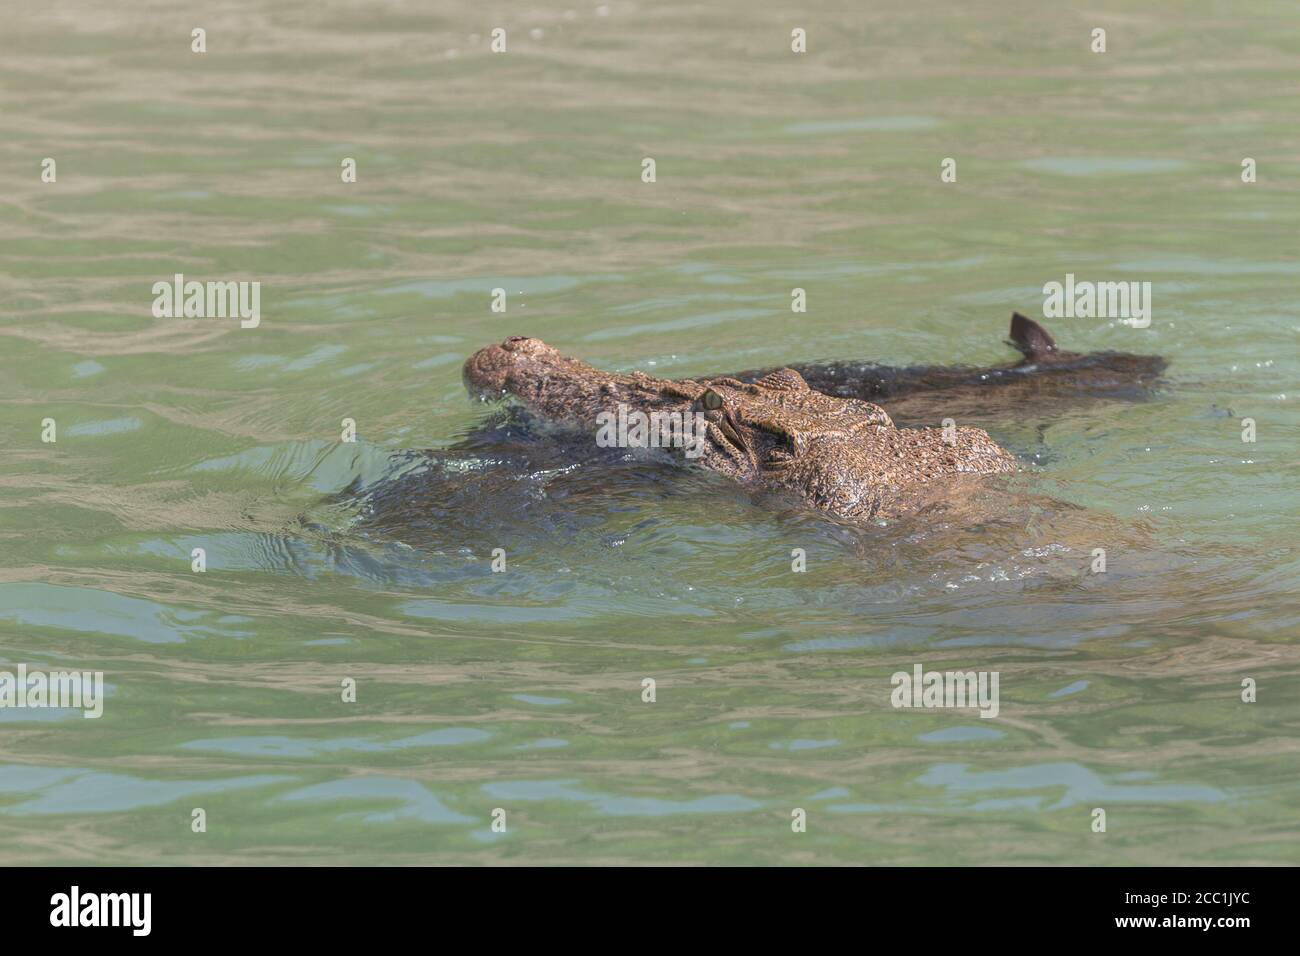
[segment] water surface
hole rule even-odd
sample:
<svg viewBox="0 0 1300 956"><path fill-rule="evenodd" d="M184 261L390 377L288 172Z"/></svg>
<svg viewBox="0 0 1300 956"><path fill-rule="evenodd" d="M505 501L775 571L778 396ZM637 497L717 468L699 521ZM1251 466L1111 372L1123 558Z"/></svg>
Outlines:
<svg viewBox="0 0 1300 956"><path fill-rule="evenodd" d="M0 665L101 670L112 689L102 718L0 720L0 863L1296 863L1298 685L1296 515L1300 30L1291 4L1127 6L832 4L804 14L746 3L537 3L497 13L469 4L231 3L191 10L149 3L13 8L0 38L0 438ZM458 366L473 350L511 334L533 334L600 367L682 377L816 359L998 364L1010 310L1040 314L1043 284L1066 275L1153 283L1152 327L1086 318L1049 323L1064 348L1158 353L1170 359L1169 387L1151 400L994 409L982 423L1027 464L1011 495L1056 503L975 527L853 528L655 461L576 461L559 442L502 425L477 444L456 444L492 414L466 401ZM889 675L914 666L1000 672L1000 715L892 709ZM262 322L152 318L150 286L179 271L191 278L262 281ZM1092 26L1108 27L1110 53L1088 52ZM789 52L791 27L808 29L809 54ZM487 51L492 27L508 28L508 53ZM189 52L192 27L207 29L208 53ZM789 310L794 286L808 290L808 313ZM1258 160L1258 182L1240 182L1242 158ZM1107 573L1088 573L1096 547L1108 549ZM1258 703L1240 701L1242 678L1258 681ZM364 504L405 501L401 520ZM57 160L57 183L40 182L42 158ZM657 160L657 183L640 181L642 158ZM42 419L56 419L58 442L41 443ZM938 179L945 156L958 162L956 183ZM808 812L807 833L791 833L792 809ZM507 313L490 311L492 289L506 289ZM1107 810L1107 833L1091 832L1093 808Z"/></svg>

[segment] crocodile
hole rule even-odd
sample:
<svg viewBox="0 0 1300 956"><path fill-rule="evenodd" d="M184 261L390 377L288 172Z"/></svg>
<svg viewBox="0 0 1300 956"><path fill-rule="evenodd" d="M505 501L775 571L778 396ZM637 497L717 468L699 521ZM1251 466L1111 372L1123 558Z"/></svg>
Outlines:
<svg viewBox="0 0 1300 956"><path fill-rule="evenodd" d="M1044 326L1018 313L1012 313L1008 342L1023 355L1017 363L988 367L966 366L928 366L892 367L867 362L845 361L791 365L814 390L833 396L887 402L894 420L905 423L930 422L938 416L964 421L988 419L1000 408L1043 409L1045 403L1107 398L1133 400L1145 398L1158 383L1168 363L1160 356L1107 351L1079 353L1062 350ZM728 376L744 382L757 382L774 369L766 368L735 373Z"/></svg>
<svg viewBox="0 0 1300 956"><path fill-rule="evenodd" d="M663 421L696 422L700 427L689 442L675 443L670 452L751 488L791 493L821 511L854 521L891 519L915 512L971 478L1015 471L1019 462L980 428L952 424L945 428L898 428L882 407L867 400L826 395L813 389L799 372L790 368L771 370L749 383L730 376L701 379L668 380L640 372L606 373L561 352L537 338L513 336L475 352L465 363L462 376L470 394L485 400L512 397L542 420L596 435L620 408Z"/></svg>

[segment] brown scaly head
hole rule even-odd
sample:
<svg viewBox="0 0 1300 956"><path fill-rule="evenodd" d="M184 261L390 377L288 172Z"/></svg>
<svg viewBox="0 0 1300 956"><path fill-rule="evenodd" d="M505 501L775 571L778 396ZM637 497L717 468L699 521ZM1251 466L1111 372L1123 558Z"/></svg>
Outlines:
<svg viewBox="0 0 1300 956"><path fill-rule="evenodd" d="M512 396L542 418L592 432L594 439L601 424L617 414L619 405L648 417L680 415L701 425L693 443L676 448L675 452L744 484L791 491L819 509L847 518L893 517L911 510L937 483L956 477L1010 472L1017 461L980 429L970 427L898 429L882 408L864 400L836 398L816 392L792 369L775 370L751 385L726 377L699 381L658 379L639 372L624 374L604 372L564 355L536 338L512 337L474 353L464 365L464 380L471 393L484 398Z"/></svg>

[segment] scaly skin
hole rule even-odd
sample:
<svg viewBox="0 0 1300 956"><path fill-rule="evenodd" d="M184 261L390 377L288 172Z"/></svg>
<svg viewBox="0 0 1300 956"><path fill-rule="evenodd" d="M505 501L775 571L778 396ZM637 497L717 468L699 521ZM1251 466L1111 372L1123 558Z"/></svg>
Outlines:
<svg viewBox="0 0 1300 956"><path fill-rule="evenodd" d="M898 429L882 408L864 400L832 397L815 391L792 369L775 370L752 384L726 377L698 381L658 379L639 372L623 374L605 372L566 356L536 338L512 337L474 353L464 365L464 380L469 391L483 398L514 397L543 419L591 432L594 444L600 412L615 412L619 403L646 414L702 412L706 421L704 442L695 461L742 484L792 492L817 508L847 519L893 518L919 509L953 479L1015 471L1018 462L979 428L956 427L946 440L942 428Z"/></svg>

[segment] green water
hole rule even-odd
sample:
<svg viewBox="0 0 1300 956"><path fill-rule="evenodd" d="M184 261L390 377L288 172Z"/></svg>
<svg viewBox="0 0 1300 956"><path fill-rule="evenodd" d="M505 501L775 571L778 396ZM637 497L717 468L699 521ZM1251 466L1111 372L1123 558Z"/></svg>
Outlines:
<svg viewBox="0 0 1300 956"><path fill-rule="evenodd" d="M832 4L807 13L746 3L532 4L501 14L474 4L237 3L212 8L171 3L12 5L0 38L0 666L104 671L104 716L0 709L0 863L1300 863L1296 467L1300 308L1300 16L1294 3L1115 4ZM1153 283L1151 328L1098 318L1049 321L1063 348L1158 353L1170 359L1169 387L1153 401L1002 410L986 427L1028 464L1022 490L1061 503L1036 518L916 537L888 527L862 535L696 475L610 480L534 476L512 497L468 482L432 527L397 543L360 535L328 495L391 473L391 453L447 446L487 414L466 401L458 367L471 351L510 334L533 334L600 367L680 377L833 357L896 363L1004 363L1008 312L1041 313L1042 285L1065 277ZM1000 672L1000 715L890 707L890 674L915 666ZM152 317L153 282L186 278L262 282L261 322ZM492 27L508 29L507 53L488 52ZM1108 52L1089 52L1092 27L1108 28ZM1088 573L1094 547L1108 549L1107 574ZM794 26L808 30L808 54L789 52ZM808 290L808 313L789 310L794 286ZM193 27L207 29L207 53L189 51ZM957 182L939 181L944 157L957 159ZM1258 182L1241 182L1242 158L1257 160ZM508 291L506 314L488 308L495 287ZM807 572L791 572L791 549L807 550ZM40 181L44 157L57 160L57 182ZM357 182L340 181L344 157L357 160ZM358 441L340 443L343 418L356 421ZM641 182L642 158L655 158L657 182Z"/></svg>

